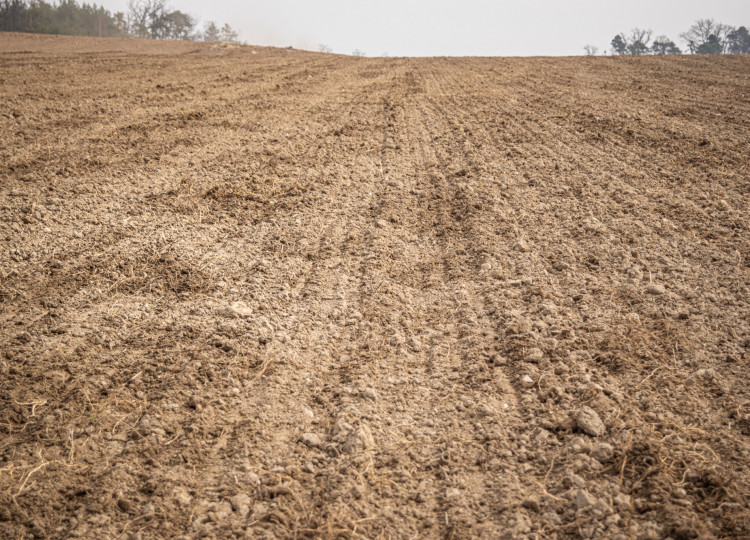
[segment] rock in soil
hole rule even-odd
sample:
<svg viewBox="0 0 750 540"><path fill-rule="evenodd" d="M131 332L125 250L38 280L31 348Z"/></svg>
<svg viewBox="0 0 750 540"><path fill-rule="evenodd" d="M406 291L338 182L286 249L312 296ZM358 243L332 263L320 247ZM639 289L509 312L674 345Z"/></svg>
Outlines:
<svg viewBox="0 0 750 540"><path fill-rule="evenodd" d="M362 425L352 432L345 442L342 448L343 451L348 454L356 454L371 448L375 445L374 438L368 426Z"/></svg>
<svg viewBox="0 0 750 540"><path fill-rule="evenodd" d="M606 428L599 416L597 412L588 406L584 406L576 415L576 422L579 429L590 436L597 437L605 434Z"/></svg>

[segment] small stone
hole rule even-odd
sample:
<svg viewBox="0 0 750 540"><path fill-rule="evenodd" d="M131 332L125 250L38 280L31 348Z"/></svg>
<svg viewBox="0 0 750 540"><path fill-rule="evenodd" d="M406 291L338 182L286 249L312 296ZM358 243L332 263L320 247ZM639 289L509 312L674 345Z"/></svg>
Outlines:
<svg viewBox="0 0 750 540"><path fill-rule="evenodd" d="M354 430L349 436L343 446L342 450L346 453L352 455L363 451L374 446L374 438L369 428L365 425L361 425L358 429Z"/></svg>
<svg viewBox="0 0 750 540"><path fill-rule="evenodd" d="M132 507L130 502L128 500L124 499L120 499L116 502L118 507L122 512L129 513Z"/></svg>
<svg viewBox="0 0 750 540"><path fill-rule="evenodd" d="M194 395L189 398L188 403L188 407L189 407L198 411L202 410L202 405L200 397Z"/></svg>
<svg viewBox="0 0 750 540"><path fill-rule="evenodd" d="M88 517L87 522L92 525L100 527L105 526L111 521L111 518L105 514L94 514Z"/></svg>
<svg viewBox="0 0 750 540"><path fill-rule="evenodd" d="M524 253L528 252L530 250L528 245L525 240L521 238L522 239L518 239L514 246L516 250L521 252Z"/></svg>
<svg viewBox="0 0 750 540"><path fill-rule="evenodd" d="M223 501L224 502L217 503L212 506L212 511L210 511L208 515L212 522L219 523L227 519L231 515L233 511L232 506L229 502Z"/></svg>
<svg viewBox="0 0 750 540"><path fill-rule="evenodd" d="M228 318L249 318L253 313L251 308L247 306L244 302L237 301L225 306L223 306L218 309L219 314Z"/></svg>
<svg viewBox="0 0 750 540"><path fill-rule="evenodd" d="M311 433L305 433L299 438L300 442L301 442L309 447L314 448L322 448L324 445L322 439L318 435Z"/></svg>
<svg viewBox="0 0 750 540"><path fill-rule="evenodd" d="M581 488L585 486L585 480L580 476L572 472L569 472L566 479L570 486Z"/></svg>
<svg viewBox="0 0 750 540"><path fill-rule="evenodd" d="M351 488L350 493L350 494L354 499L358 500L362 498L365 492L362 486L356 485Z"/></svg>
<svg viewBox="0 0 750 540"><path fill-rule="evenodd" d="M147 433L150 431L152 419L149 415L145 415L139 420L138 425L141 431Z"/></svg>
<svg viewBox="0 0 750 540"><path fill-rule="evenodd" d="M187 507L191 503L192 499L188 491L185 487L180 486L175 489L173 493L173 497L178 506Z"/></svg>
<svg viewBox="0 0 750 540"><path fill-rule="evenodd" d="M524 375L521 379L522 384L527 387L531 387L535 384L533 379L528 375Z"/></svg>
<svg viewBox="0 0 750 540"><path fill-rule="evenodd" d="M576 505L577 509L580 510L593 506L597 501L597 499L587 491L580 488L576 493L574 498Z"/></svg>
<svg viewBox="0 0 750 540"><path fill-rule="evenodd" d="M386 221L382 219L378 219L376 222L376 226L379 228L385 228L387 227L387 223Z"/></svg>
<svg viewBox="0 0 750 540"><path fill-rule="evenodd" d="M526 353L525 360L532 363L539 363L544 356L543 352L538 348L532 348Z"/></svg>
<svg viewBox="0 0 750 540"><path fill-rule="evenodd" d="M653 295L662 295L666 293L666 290L664 286L659 284L652 284L654 283L647 285L646 292Z"/></svg>
<svg viewBox="0 0 750 540"><path fill-rule="evenodd" d="M231 498L230 502L235 513L236 513L242 518L246 518L250 511L250 507L251 499L248 495L244 494L238 494Z"/></svg>
<svg viewBox="0 0 750 540"><path fill-rule="evenodd" d="M590 407L584 406L578 413L576 417L576 422L579 429L590 436L600 436L602 435L607 431L597 412Z"/></svg>
<svg viewBox="0 0 750 540"><path fill-rule="evenodd" d="M460 490L456 488L446 488L445 499L450 500L460 498L461 494Z"/></svg>
<svg viewBox="0 0 750 540"><path fill-rule="evenodd" d="M603 226L597 219L591 218L593 219L588 219L583 221L583 227L586 232L599 232L603 230Z"/></svg>
<svg viewBox="0 0 750 540"><path fill-rule="evenodd" d="M32 337L30 333L25 331L16 335L15 339L19 342L25 344L31 342L33 338Z"/></svg>
<svg viewBox="0 0 750 540"><path fill-rule="evenodd" d="M555 423L550 420L545 418L541 418L538 422L538 426L544 429L549 430L554 430L557 428L556 427Z"/></svg>
<svg viewBox="0 0 750 540"><path fill-rule="evenodd" d="M505 331L507 335L527 334L532 332L532 323L528 318L522 317L512 321L505 326Z"/></svg>
<svg viewBox="0 0 750 540"><path fill-rule="evenodd" d="M310 461L303 466L303 471L308 473L313 475L316 471L315 467Z"/></svg>
<svg viewBox="0 0 750 540"><path fill-rule="evenodd" d="M494 410L490 407L486 405L482 405L477 408L477 412L478 416L483 417L493 416L494 414Z"/></svg>
<svg viewBox="0 0 750 540"><path fill-rule="evenodd" d="M359 395L363 398L368 399L372 401L377 401L377 394L374 389L370 388L367 388L360 390Z"/></svg>
<svg viewBox="0 0 750 540"><path fill-rule="evenodd" d="M635 325L639 325L640 323L640 317L637 313L633 312L632 312L625 315L625 319L631 323Z"/></svg>
<svg viewBox="0 0 750 540"><path fill-rule="evenodd" d="M260 476L256 473L252 471L246 473L243 477L243 481L248 484L253 485L259 485L261 482Z"/></svg>
<svg viewBox="0 0 750 540"><path fill-rule="evenodd" d="M537 498L533 497L529 497L522 502L522 506L526 508L531 510L538 511L540 506L539 500Z"/></svg>
<svg viewBox="0 0 750 540"><path fill-rule="evenodd" d="M605 463L609 461L612 457L614 452L613 448L610 444L606 443L600 443L595 445L590 455L595 459L601 463Z"/></svg>
<svg viewBox="0 0 750 540"><path fill-rule="evenodd" d="M616 527L620 521L622 519L620 515L616 513L612 514L611 514L606 518L605 523L611 527Z"/></svg>
<svg viewBox="0 0 750 540"><path fill-rule="evenodd" d="M416 337L410 337L407 343L410 348L411 348L413 352L420 352L422 348L422 345L420 340Z"/></svg>

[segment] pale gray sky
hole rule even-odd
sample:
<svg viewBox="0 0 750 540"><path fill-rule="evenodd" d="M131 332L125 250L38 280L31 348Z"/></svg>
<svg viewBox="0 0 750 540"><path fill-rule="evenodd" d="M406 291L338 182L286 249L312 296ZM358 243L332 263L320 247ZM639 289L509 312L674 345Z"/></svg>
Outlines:
<svg viewBox="0 0 750 540"><path fill-rule="evenodd" d="M232 25L249 44L285 46L314 50L323 42L335 52L349 54L356 48L373 57L386 53L392 56L461 56L470 55L493 56L582 55L584 44L591 44L606 50L615 34L639 27L653 30L655 35L666 34L685 49L678 36L698 18L713 18L725 24L750 26L750 0L597 0L517 0L513 1L449 0L418 1L414 0L281 0L277 1L239 0L172 0L170 6L194 15L203 23L209 20ZM126 11L127 0L97 0L110 11Z"/></svg>

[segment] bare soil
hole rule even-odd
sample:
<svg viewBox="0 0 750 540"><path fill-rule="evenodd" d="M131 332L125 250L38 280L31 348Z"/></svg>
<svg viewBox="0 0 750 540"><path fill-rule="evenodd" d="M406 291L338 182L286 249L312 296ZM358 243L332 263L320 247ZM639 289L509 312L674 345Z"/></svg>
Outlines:
<svg viewBox="0 0 750 540"><path fill-rule="evenodd" d="M259 47L0 34L0 538L553 538L676 539L750 536L750 351L750 57L365 59Z"/></svg>

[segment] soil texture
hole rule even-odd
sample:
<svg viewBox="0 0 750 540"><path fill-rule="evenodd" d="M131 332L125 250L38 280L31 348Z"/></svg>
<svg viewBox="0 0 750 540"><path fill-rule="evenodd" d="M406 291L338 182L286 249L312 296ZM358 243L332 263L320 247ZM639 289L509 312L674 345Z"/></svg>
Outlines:
<svg viewBox="0 0 750 540"><path fill-rule="evenodd" d="M260 47L0 34L0 538L555 538L672 539L750 537L750 499L750 57L546 58L358 58Z"/></svg>

